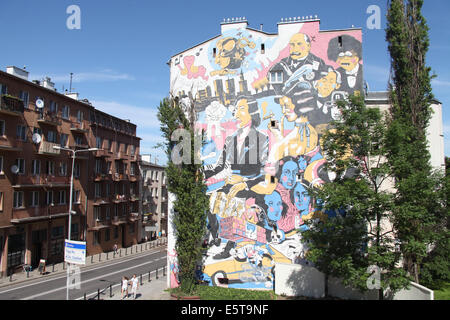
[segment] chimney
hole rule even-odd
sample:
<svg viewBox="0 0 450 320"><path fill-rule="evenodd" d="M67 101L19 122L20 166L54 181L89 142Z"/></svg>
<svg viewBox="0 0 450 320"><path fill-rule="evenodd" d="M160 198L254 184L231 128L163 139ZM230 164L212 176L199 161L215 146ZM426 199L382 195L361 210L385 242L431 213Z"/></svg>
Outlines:
<svg viewBox="0 0 450 320"><path fill-rule="evenodd" d="M51 80L49 77L45 77L45 78L43 82L42 86L48 89L54 90L55 89L54 86L55 85Z"/></svg>
<svg viewBox="0 0 450 320"><path fill-rule="evenodd" d="M28 79L29 72L25 70L26 66L22 69L15 66L9 66L5 69L7 73L15 76L25 80L29 80Z"/></svg>

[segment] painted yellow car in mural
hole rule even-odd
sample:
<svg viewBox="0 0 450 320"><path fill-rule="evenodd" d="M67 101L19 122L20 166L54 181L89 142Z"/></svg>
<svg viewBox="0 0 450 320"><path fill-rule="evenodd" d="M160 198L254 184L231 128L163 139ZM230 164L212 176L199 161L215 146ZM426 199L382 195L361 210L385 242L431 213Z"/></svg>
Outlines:
<svg viewBox="0 0 450 320"><path fill-rule="evenodd" d="M230 287L239 287L239 284L245 283L248 288L250 283L253 283L255 288L262 287L268 288L272 286L273 276L273 270L276 263L291 263L291 260L287 258L277 250L270 246L271 255L265 245L259 246L255 245L255 242L249 241L239 242L234 252L238 252L246 248L255 247L255 251L266 252L266 253L259 255L259 260L249 255L244 258L239 257L239 254L237 253L226 259L213 263L206 263L203 268L204 279L210 279L210 284L215 286L220 285L219 279L226 279Z"/></svg>

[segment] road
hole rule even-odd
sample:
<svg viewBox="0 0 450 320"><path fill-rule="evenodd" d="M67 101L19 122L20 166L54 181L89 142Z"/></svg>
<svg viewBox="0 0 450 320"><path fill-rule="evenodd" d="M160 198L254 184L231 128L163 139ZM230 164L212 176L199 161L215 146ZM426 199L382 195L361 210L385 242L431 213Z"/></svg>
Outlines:
<svg viewBox="0 0 450 320"><path fill-rule="evenodd" d="M105 294L109 294L109 286L112 285L115 292L120 291L119 284L123 275L130 278L135 273L138 277L142 274L147 281L149 272L154 270L163 268L166 264L166 247L161 247L144 253L119 260L80 268L79 286L69 290L69 300L83 299L85 292L88 298L96 294L98 289L104 290L106 287ZM15 286L10 286L0 289L0 300L65 300L67 293L67 273L61 273L56 275L51 275L35 280L18 284ZM151 277L155 277L154 272Z"/></svg>

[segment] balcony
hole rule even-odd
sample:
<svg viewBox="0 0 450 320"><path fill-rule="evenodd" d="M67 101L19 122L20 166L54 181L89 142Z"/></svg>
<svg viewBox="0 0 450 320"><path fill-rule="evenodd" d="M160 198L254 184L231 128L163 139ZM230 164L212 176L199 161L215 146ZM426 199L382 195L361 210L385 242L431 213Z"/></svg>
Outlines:
<svg viewBox="0 0 450 320"><path fill-rule="evenodd" d="M95 202L92 204L95 206L107 205L110 204L110 203L108 198L96 197Z"/></svg>
<svg viewBox="0 0 450 320"><path fill-rule="evenodd" d="M104 173L96 173L95 176L94 180L98 182L99 181L111 180L110 179L111 175Z"/></svg>
<svg viewBox="0 0 450 320"><path fill-rule="evenodd" d="M33 187L31 188L40 187L52 188L69 187L70 185L70 178L67 176L58 176L45 174L35 175L22 175L18 174L20 175L15 175L12 181L12 188L20 188Z"/></svg>
<svg viewBox="0 0 450 320"><path fill-rule="evenodd" d="M89 231L97 231L102 229L109 228L111 224L110 220L108 220L94 219L94 220L91 227L88 228Z"/></svg>
<svg viewBox="0 0 450 320"><path fill-rule="evenodd" d="M79 123L77 122L73 123L72 121L71 125L71 129L70 127L71 132L79 133L84 134L88 133L89 131L90 130L85 128L83 123Z"/></svg>
<svg viewBox="0 0 450 320"><path fill-rule="evenodd" d="M131 194L130 201L133 202L139 201L139 196L133 194L132 196Z"/></svg>
<svg viewBox="0 0 450 320"><path fill-rule="evenodd" d="M124 216L114 216L112 220L112 224L115 225L126 224L127 222L127 218Z"/></svg>
<svg viewBox="0 0 450 320"><path fill-rule="evenodd" d="M140 216L138 212L131 212L128 217L129 221L132 222L138 221L140 218Z"/></svg>
<svg viewBox="0 0 450 320"><path fill-rule="evenodd" d="M47 111L39 114L39 117L37 121L40 124L44 124L54 126L56 127L60 125L61 124L61 120L58 117L56 113L52 113L52 112Z"/></svg>
<svg viewBox="0 0 450 320"><path fill-rule="evenodd" d="M11 223L17 224L42 221L55 219L56 218L65 217L69 215L68 210L69 207L68 204L54 204L52 205L48 205L15 209L13 210L12 215Z"/></svg>
<svg viewBox="0 0 450 320"><path fill-rule="evenodd" d="M127 195L118 195L118 194L114 196L112 201L115 203L120 203L127 202L129 201L126 196Z"/></svg>
<svg viewBox="0 0 450 320"><path fill-rule="evenodd" d="M55 156L59 156L60 155L60 151L59 149L55 149L52 147L56 146L60 146L59 144L46 141L41 141L40 145L39 146L38 154L45 155Z"/></svg>
<svg viewBox="0 0 450 320"><path fill-rule="evenodd" d="M19 116L23 115L24 111L24 104L22 100L16 97L9 95L1 95L0 100L0 113L3 114L15 116Z"/></svg>
<svg viewBox="0 0 450 320"><path fill-rule="evenodd" d="M135 155L130 155L130 160L133 162L140 162L141 160L141 156L139 155L133 154Z"/></svg>
<svg viewBox="0 0 450 320"><path fill-rule="evenodd" d="M23 142L13 139L9 140L2 137L0 137L0 151L8 151L19 152L23 151Z"/></svg>
<svg viewBox="0 0 450 320"><path fill-rule="evenodd" d="M104 149L101 149L94 152L95 157L100 158L104 157L108 157L109 156L108 151Z"/></svg>
<svg viewBox="0 0 450 320"><path fill-rule="evenodd" d="M120 151L116 153L116 159L119 160L128 160L128 156L125 152L121 151Z"/></svg>

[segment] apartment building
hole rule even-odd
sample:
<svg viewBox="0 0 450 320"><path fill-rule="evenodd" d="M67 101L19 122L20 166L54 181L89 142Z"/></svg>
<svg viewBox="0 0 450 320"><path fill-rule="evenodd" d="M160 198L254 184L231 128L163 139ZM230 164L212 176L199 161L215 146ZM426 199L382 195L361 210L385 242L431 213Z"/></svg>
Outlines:
<svg viewBox="0 0 450 320"><path fill-rule="evenodd" d="M142 234L149 239L154 239L159 236L163 236L167 235L168 196L165 172L164 171L165 167L157 164L155 160L153 162L150 155L142 155L142 160L140 164L142 190L141 205L141 210L143 218L142 223Z"/></svg>
<svg viewBox="0 0 450 320"><path fill-rule="evenodd" d="M77 152L73 166L73 199L71 233L71 240L87 241L87 255L111 250L114 243L124 247L137 242L140 238L138 224L139 218L139 204L136 199L139 191L139 148L140 140L136 135L136 125L98 110L87 100L79 100L77 93L57 93L50 78L39 81L28 81L28 70L8 66L6 72L0 71L1 102L0 107L0 254L1 272L3 276L24 264L37 265L40 259L45 259L49 264L64 260L64 241L68 236L70 179L72 174L72 153L57 147L79 150L98 147L98 151Z"/></svg>

